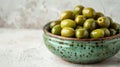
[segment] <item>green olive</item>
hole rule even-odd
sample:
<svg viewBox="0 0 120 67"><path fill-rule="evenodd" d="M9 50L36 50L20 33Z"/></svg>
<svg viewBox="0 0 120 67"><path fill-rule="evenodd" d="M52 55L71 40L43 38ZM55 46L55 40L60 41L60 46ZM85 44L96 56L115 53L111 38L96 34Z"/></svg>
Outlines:
<svg viewBox="0 0 120 67"><path fill-rule="evenodd" d="M56 21L53 21L50 23L50 27L51 29L56 25L60 24L61 21L59 20L54 20Z"/></svg>
<svg viewBox="0 0 120 67"><path fill-rule="evenodd" d="M97 29L93 30L90 34L91 38L100 38L104 37L104 31L101 29Z"/></svg>
<svg viewBox="0 0 120 67"><path fill-rule="evenodd" d="M86 19L83 15L77 15L75 19L76 24L80 25L84 25L83 24Z"/></svg>
<svg viewBox="0 0 120 67"><path fill-rule="evenodd" d="M82 13L82 9L83 11L84 6L80 5L76 5L78 6L75 6L74 10L74 14L77 15L81 15Z"/></svg>
<svg viewBox="0 0 120 67"><path fill-rule="evenodd" d="M120 26L118 25L120 24L114 22L112 23L111 24L110 28L112 28L116 30L118 30Z"/></svg>
<svg viewBox="0 0 120 67"><path fill-rule="evenodd" d="M105 35L103 36L107 37L110 36L110 32L109 29L105 28L101 28L104 32Z"/></svg>
<svg viewBox="0 0 120 67"><path fill-rule="evenodd" d="M100 17L104 16L104 14L100 12L96 12L95 17L94 17L96 20Z"/></svg>
<svg viewBox="0 0 120 67"><path fill-rule="evenodd" d="M118 34L120 33L120 24L117 23L119 27L117 31L117 35Z"/></svg>
<svg viewBox="0 0 120 67"><path fill-rule="evenodd" d="M83 15L88 18L93 18L95 15L95 10L93 8L87 7L89 8L84 8L82 12Z"/></svg>
<svg viewBox="0 0 120 67"><path fill-rule="evenodd" d="M73 10L74 18L78 15L80 14L76 11L74 10Z"/></svg>
<svg viewBox="0 0 120 67"><path fill-rule="evenodd" d="M116 35L117 31L114 29L110 28L109 31L110 29L110 34L111 36Z"/></svg>
<svg viewBox="0 0 120 67"><path fill-rule="evenodd" d="M75 33L74 29L70 27L64 27L61 31L61 36L68 37L73 37Z"/></svg>
<svg viewBox="0 0 120 67"><path fill-rule="evenodd" d="M114 23L113 22L112 18L107 16L107 17L110 21L110 24Z"/></svg>
<svg viewBox="0 0 120 67"><path fill-rule="evenodd" d="M79 29L84 28L82 26L78 26L77 25L76 30Z"/></svg>
<svg viewBox="0 0 120 67"><path fill-rule="evenodd" d="M117 32L119 34L120 33L120 27L119 27L119 29L117 30ZM119 25L120 26L120 25Z"/></svg>
<svg viewBox="0 0 120 67"><path fill-rule="evenodd" d="M90 18L91 19L88 19L84 22L83 27L88 30L91 31L95 29L96 27L96 21L95 20Z"/></svg>
<svg viewBox="0 0 120 67"><path fill-rule="evenodd" d="M66 19L62 21L61 22L61 26L62 28L67 27L75 28L76 26L76 22L70 19Z"/></svg>
<svg viewBox="0 0 120 67"><path fill-rule="evenodd" d="M60 35L61 33L61 29L62 29L60 25L56 25L52 28L51 33L53 34Z"/></svg>
<svg viewBox="0 0 120 67"><path fill-rule="evenodd" d="M110 20L106 17L99 17L97 20L97 24L101 27L108 28L110 25Z"/></svg>
<svg viewBox="0 0 120 67"><path fill-rule="evenodd" d="M87 30L83 28L79 29L77 29L75 33L76 38L88 38L89 34Z"/></svg>
<svg viewBox="0 0 120 67"><path fill-rule="evenodd" d="M60 14L60 18L61 20L68 19L74 19L74 13L73 12L68 10L69 11L65 11Z"/></svg>

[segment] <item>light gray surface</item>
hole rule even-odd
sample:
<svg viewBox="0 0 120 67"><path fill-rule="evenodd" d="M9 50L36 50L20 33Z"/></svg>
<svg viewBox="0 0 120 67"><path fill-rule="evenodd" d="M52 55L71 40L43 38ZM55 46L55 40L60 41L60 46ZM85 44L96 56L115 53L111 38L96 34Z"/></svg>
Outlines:
<svg viewBox="0 0 120 67"><path fill-rule="evenodd" d="M97 64L88 65L76 64L70 63L63 60L57 57L50 52L49 51L45 46L43 41L42 34L43 32L40 30L36 30L30 29L32 30L22 29L0 29L0 67L120 67L120 51L118 54L111 58L101 63Z"/></svg>
<svg viewBox="0 0 120 67"><path fill-rule="evenodd" d="M15 28L42 28L42 26L46 23L51 20L54 20L59 18L59 14L64 10L72 10L74 6L79 5L77 4L81 4L85 6L86 7L93 7L96 11L100 11L104 13L104 14L113 18L116 22L120 23L120 13L119 15L120 11L120 7L119 9L120 4L120 0L73 0L75 1L71 0L63 0L65 1L57 0L0 0L0 26Z"/></svg>

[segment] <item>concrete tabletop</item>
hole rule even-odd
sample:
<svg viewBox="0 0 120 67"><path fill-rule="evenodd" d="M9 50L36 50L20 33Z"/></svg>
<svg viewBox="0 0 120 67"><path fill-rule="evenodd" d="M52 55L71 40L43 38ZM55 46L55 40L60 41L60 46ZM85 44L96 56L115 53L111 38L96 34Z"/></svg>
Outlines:
<svg viewBox="0 0 120 67"><path fill-rule="evenodd" d="M0 67L120 67L120 52L113 57L104 61L100 63L94 64L85 65L81 64L75 64L68 62L65 61L60 58L59 58L51 53L46 47L43 41L42 34L43 34L42 30L26 29L0 29Z"/></svg>

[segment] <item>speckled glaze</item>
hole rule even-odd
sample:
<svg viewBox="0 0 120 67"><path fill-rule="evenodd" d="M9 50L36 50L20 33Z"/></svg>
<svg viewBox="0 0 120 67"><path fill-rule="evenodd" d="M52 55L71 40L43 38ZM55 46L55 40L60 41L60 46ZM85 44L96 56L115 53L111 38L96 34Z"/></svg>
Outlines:
<svg viewBox="0 0 120 67"><path fill-rule="evenodd" d="M64 60L69 61L75 63L95 63L100 62L115 55L120 49L120 34L118 34L114 36L104 38L94 39L84 39L68 38L59 36L51 34L49 31L50 30L49 27L49 22L46 26L45 24L43 31L44 29L44 33L43 36L45 44L50 51L54 54L64 59Z"/></svg>

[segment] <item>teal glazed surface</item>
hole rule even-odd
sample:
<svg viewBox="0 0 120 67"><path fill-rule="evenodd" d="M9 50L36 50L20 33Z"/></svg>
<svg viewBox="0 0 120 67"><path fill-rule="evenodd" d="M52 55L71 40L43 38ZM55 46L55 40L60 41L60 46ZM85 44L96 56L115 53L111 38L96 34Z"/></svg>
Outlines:
<svg viewBox="0 0 120 67"><path fill-rule="evenodd" d="M58 56L67 61L69 61L75 63L95 63L100 62L115 55L120 49L120 34L106 38L96 39L83 39L67 38L55 35L52 34L48 32L49 30L49 24L47 24L44 28L44 32L43 36L45 44L50 51L54 54Z"/></svg>

